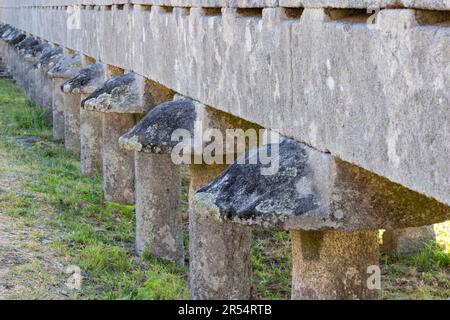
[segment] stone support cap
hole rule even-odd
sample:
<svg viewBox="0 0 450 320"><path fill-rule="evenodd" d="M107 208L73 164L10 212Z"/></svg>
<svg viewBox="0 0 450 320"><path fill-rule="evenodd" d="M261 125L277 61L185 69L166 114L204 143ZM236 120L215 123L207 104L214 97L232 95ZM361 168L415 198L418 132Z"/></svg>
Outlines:
<svg viewBox="0 0 450 320"><path fill-rule="evenodd" d="M28 48L39 44L39 40L38 40L31 36L26 36L26 38L15 46L16 50L22 55L25 51Z"/></svg>
<svg viewBox="0 0 450 320"><path fill-rule="evenodd" d="M349 231L379 229L395 229L432 224L445 221L450 218L450 208L435 200L422 195L365 170L321 152L294 140L287 139L278 144L269 144L253 150L247 153L215 180L197 192L194 199L195 206L201 206L203 214L225 221L230 221L248 225L289 230L342 230ZM271 154L272 160L272 169L268 170L268 165L261 163Z"/></svg>
<svg viewBox="0 0 450 320"><path fill-rule="evenodd" d="M17 31L10 34L12 35L6 38L8 39L4 40L9 44L14 46L22 41L26 38L26 36L23 32Z"/></svg>

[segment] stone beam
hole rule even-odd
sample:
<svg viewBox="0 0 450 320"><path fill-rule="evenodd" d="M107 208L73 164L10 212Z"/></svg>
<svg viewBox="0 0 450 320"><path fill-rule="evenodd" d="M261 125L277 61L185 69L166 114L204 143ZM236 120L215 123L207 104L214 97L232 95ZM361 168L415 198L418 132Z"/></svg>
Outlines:
<svg viewBox="0 0 450 320"><path fill-rule="evenodd" d="M95 2L95 6L80 0L80 29L67 29L70 14L64 5L77 3L62 1L28 2L30 7L4 0L0 2L0 20L54 43L82 52L103 62L136 72L182 94L231 114L271 129L333 155L446 204L450 204L450 170L447 157L450 151L449 126L450 75L448 54L450 50L449 5L444 1L407 1L381 11L375 16L365 10L348 10L343 8L363 8L374 3L366 1L329 1L278 3L287 6L306 6L299 9L272 7L244 9L226 7L216 10L195 7L189 8L158 6L150 2L139 5L116 5L111 2ZM425 8L440 11L397 9L398 6ZM386 0L380 7L389 7L393 4Z"/></svg>

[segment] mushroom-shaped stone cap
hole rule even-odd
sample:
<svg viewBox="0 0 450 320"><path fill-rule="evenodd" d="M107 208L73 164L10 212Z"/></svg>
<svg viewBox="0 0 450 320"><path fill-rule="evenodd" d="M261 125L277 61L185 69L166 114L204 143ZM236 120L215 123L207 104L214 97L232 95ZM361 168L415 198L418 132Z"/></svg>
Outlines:
<svg viewBox="0 0 450 320"><path fill-rule="evenodd" d="M15 45L14 46L22 41L26 38L26 35L23 33L19 31L16 31L10 36L5 41L11 45Z"/></svg>
<svg viewBox="0 0 450 320"><path fill-rule="evenodd" d="M2 28L1 38L6 41L6 40L10 35L16 31L16 29L9 25L7 25L3 30Z"/></svg>
<svg viewBox="0 0 450 320"><path fill-rule="evenodd" d="M38 40L31 36L27 36L26 38L15 46L16 50L21 54L28 48L39 44L39 40Z"/></svg>
<svg viewBox="0 0 450 320"><path fill-rule="evenodd" d="M93 93L105 80L105 66L102 64L92 64L87 67L82 69L75 75L69 80L64 83L61 87L62 91L66 93L81 94L79 93L89 94Z"/></svg>
<svg viewBox="0 0 450 320"><path fill-rule="evenodd" d="M8 32L13 28L8 24L5 24L0 27L0 38L2 38L3 40L3 38L7 33Z"/></svg>
<svg viewBox="0 0 450 320"><path fill-rule="evenodd" d="M172 135L177 129L186 130L190 133L193 133L196 116L196 106L195 102L189 99L180 99L161 104L153 109L133 128L127 133L120 138L119 143L124 148L130 150L152 153L170 153L175 145L180 142L172 140Z"/></svg>
<svg viewBox="0 0 450 320"><path fill-rule="evenodd" d="M35 48L39 48L37 49L40 50L42 43L42 41L38 39L33 38L33 40L28 40L28 38L18 44L19 53L26 61L33 62L36 60L34 52L35 52Z"/></svg>
<svg viewBox="0 0 450 320"><path fill-rule="evenodd" d="M32 55L34 59L35 60L37 61L40 56L44 53L51 49L53 47L49 44L41 41L40 42L38 45L31 47L29 52L28 53Z"/></svg>
<svg viewBox="0 0 450 320"><path fill-rule="evenodd" d="M77 54L68 55L64 56L57 62L55 64L48 72L49 77L54 78L58 78L69 79L73 77L81 70L82 66L82 62L81 55L76 53Z"/></svg>
<svg viewBox="0 0 450 320"><path fill-rule="evenodd" d="M450 207L394 183L384 178L311 148L294 140L287 139L278 144L271 144L252 150L239 159L214 181L199 190L194 197L194 205L200 208L203 214L224 221L229 221L250 225L289 230L344 230L348 231L376 229L394 229L425 225L447 220L450 216ZM263 159L271 159L272 170L267 170L267 162Z"/></svg>
<svg viewBox="0 0 450 320"><path fill-rule="evenodd" d="M154 106L152 94L150 87L147 83L145 78L132 72L131 72L112 78L107 81L100 87L82 102L82 108L88 110L101 112L122 113L144 114L148 112L148 110Z"/></svg>
<svg viewBox="0 0 450 320"><path fill-rule="evenodd" d="M59 48L50 48L45 50L42 54L37 61L37 67L44 70L45 71L47 71L57 63L63 56L63 49L58 47Z"/></svg>

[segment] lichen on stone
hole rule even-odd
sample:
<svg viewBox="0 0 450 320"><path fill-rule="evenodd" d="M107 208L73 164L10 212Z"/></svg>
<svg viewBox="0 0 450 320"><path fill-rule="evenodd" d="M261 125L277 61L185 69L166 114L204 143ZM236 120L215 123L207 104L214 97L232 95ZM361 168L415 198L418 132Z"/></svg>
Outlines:
<svg viewBox="0 0 450 320"><path fill-rule="evenodd" d="M23 33L19 31L17 31L13 33L13 35L6 40L7 43L14 46L22 41L26 38L26 35Z"/></svg>
<svg viewBox="0 0 450 320"><path fill-rule="evenodd" d="M31 47L29 53L36 59L38 59L46 50L51 49L51 45L47 43L43 43L42 41L39 41L39 44L35 46Z"/></svg>
<svg viewBox="0 0 450 320"><path fill-rule="evenodd" d="M92 64L85 68L80 70L77 74L63 84L61 88L65 93L89 93L93 92L98 85L99 82L103 80L104 76L104 69L103 65L99 64Z"/></svg>
<svg viewBox="0 0 450 320"><path fill-rule="evenodd" d="M142 152L162 154L171 152L174 146L180 142L172 140L172 134L177 130L181 129L193 134L194 130L194 125L196 117L196 110L195 105L191 99L181 99L164 103L156 107L152 110L133 128L129 132L122 136L121 140L123 145L127 145L131 148L136 145L140 145Z"/></svg>
<svg viewBox="0 0 450 320"><path fill-rule="evenodd" d="M16 49L19 53L20 54L22 53L28 48L39 44L39 40L38 40L31 36L27 36L25 39L16 45Z"/></svg>
<svg viewBox="0 0 450 320"><path fill-rule="evenodd" d="M142 113L147 107L143 105L144 101L140 96L144 93L139 90L135 73L128 73L113 78L107 81L82 102L82 108L87 110L103 112L130 113Z"/></svg>
<svg viewBox="0 0 450 320"><path fill-rule="evenodd" d="M55 64L48 72L49 76L55 78L67 78L67 79L72 77L80 70L82 66L82 62L80 54L69 55L65 56L57 62Z"/></svg>
<svg viewBox="0 0 450 320"><path fill-rule="evenodd" d="M143 147L141 143L139 143L138 138L137 136L132 136L132 137L127 139L122 136L119 140L119 144L121 147L122 148L126 150L139 152L142 151Z"/></svg>
<svg viewBox="0 0 450 320"><path fill-rule="evenodd" d="M310 214L317 214L323 211L321 207L322 201L319 193L312 188L309 194L299 193L298 188L298 183L307 180L313 180L313 171L308 162L310 148L296 141L286 139L279 144L279 158L279 168L277 172L271 175L263 175L261 169L267 166L259 161L256 164L249 160L255 156L255 149L248 152L213 182L199 190L197 194L210 201L220 210L220 216L222 220L237 222L250 225L279 228L287 228L286 221ZM267 154L275 150L273 145L267 145L257 149L256 154ZM323 218L328 218L325 214Z"/></svg>

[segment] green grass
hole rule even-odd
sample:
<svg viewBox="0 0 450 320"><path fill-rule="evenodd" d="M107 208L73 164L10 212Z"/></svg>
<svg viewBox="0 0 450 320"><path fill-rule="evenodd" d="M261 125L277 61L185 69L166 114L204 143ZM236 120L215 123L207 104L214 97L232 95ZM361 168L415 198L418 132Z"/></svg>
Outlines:
<svg viewBox="0 0 450 320"><path fill-rule="evenodd" d="M20 181L15 181L13 176L10 181L21 184L19 189L2 193L0 188L0 211L17 218L26 226L45 225L45 231L57 235L50 245L71 263L80 267L84 277L81 291L71 292L70 297L80 299L188 299L188 269L157 260L147 253L143 259L134 258L135 219L133 207L107 203L103 200L101 177L84 177L79 170L79 163L72 154L62 147L51 143L51 130L46 120L46 110L37 108L25 98L22 90L8 81L0 81L0 151L10 161L0 164L0 174L21 173ZM407 256L382 256L381 261L383 268L383 298L390 299L408 298L421 299L445 299L450 296L449 272L450 262L450 221L437 227L438 243L430 245L425 251ZM291 247L289 235L284 232L275 232L257 229L254 234L255 241L252 258L254 273L254 297L262 299L286 299L290 297ZM186 172L183 177L182 204L186 221L189 177ZM188 251L188 233L185 227L185 244ZM48 278L55 277L49 273Z"/></svg>
<svg viewBox="0 0 450 320"><path fill-rule="evenodd" d="M51 143L51 129L45 120L46 110L37 108L25 98L22 90L8 81L0 81L0 149L6 150L12 162L2 166L0 173L14 171L14 164L20 163L27 169L25 180L20 181L21 190L0 195L0 211L22 219L25 224L32 226L43 222L49 230L55 230L60 237L51 245L83 270L84 281L81 292L73 292L78 299L183 299L188 298L187 281L188 269L175 267L171 264L156 260L150 257L140 260L134 257L134 234L135 224L133 207L107 203L103 200L101 177L84 177L79 170L79 164L72 154L61 147ZM33 137L31 146L22 147L20 143L21 139Z"/></svg>
<svg viewBox="0 0 450 320"><path fill-rule="evenodd" d="M35 108L35 104L29 101L24 94L23 90L18 87L11 82L10 81L0 80L0 96L2 108L1 112L2 122L2 126L0 129L1 136L39 136L46 139L51 138L51 131L45 118L45 114L47 110Z"/></svg>

